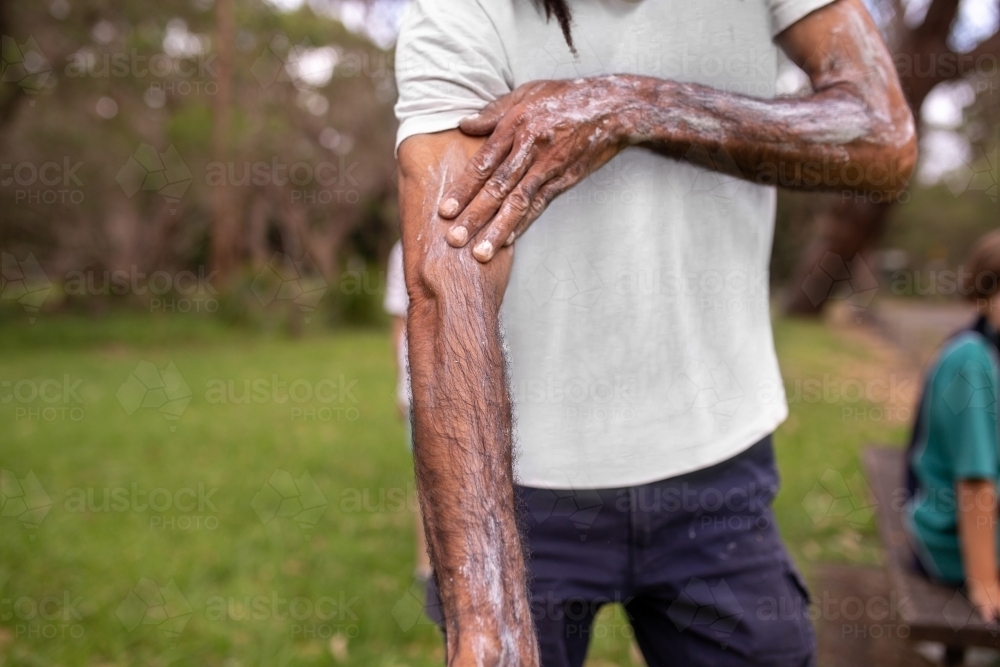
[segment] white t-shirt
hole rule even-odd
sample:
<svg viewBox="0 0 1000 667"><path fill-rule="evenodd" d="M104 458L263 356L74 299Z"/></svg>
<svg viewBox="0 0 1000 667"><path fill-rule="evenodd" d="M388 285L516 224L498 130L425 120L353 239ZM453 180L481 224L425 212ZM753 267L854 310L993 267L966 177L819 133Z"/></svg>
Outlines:
<svg viewBox="0 0 1000 667"><path fill-rule="evenodd" d="M386 290L383 306L386 312L397 317L406 318L408 306L408 296L404 279L402 247L401 243L397 241L392 248L389 255L387 267ZM408 409L411 403L410 394L406 331L404 327L401 344L396 351L399 371L396 390L396 398L399 406Z"/></svg>
<svg viewBox="0 0 1000 667"><path fill-rule="evenodd" d="M516 419L517 479L523 486L557 488L604 488L641 484L707 467L732 457L774 430L788 414L769 318L768 266L774 226L775 190L636 148L629 148L554 202L515 245L513 273L502 308ZM398 144L411 135L454 129L461 119L527 81L628 73L703 84L735 93L770 99L775 93L777 51L771 37L831 0L569 0L578 59L569 51L556 20L547 21L532 0L414 0L404 20L396 52Z"/></svg>

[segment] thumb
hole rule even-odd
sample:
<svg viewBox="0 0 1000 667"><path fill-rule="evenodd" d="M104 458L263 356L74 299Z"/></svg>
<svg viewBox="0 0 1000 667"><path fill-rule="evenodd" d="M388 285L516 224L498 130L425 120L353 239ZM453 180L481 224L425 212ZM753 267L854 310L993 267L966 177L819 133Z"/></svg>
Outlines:
<svg viewBox="0 0 1000 667"><path fill-rule="evenodd" d="M514 93L510 93L488 104L476 114L463 118L458 125L463 133L474 136L481 136L490 134L505 114L516 102Z"/></svg>

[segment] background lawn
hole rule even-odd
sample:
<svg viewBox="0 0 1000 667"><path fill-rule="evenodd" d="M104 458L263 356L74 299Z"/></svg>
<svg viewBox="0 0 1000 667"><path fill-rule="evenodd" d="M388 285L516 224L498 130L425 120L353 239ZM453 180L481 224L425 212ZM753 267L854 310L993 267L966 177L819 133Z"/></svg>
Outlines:
<svg viewBox="0 0 1000 667"><path fill-rule="evenodd" d="M392 398L394 373L387 332L378 329L311 332L297 340L227 328L211 320L116 315L98 319L41 317L35 325L0 324L0 453L4 499L0 532L0 665L441 665L443 653L435 628L422 616L412 576L411 462ZM883 405L842 395L857 382L890 381L893 374L871 350L821 324L779 321L775 332L790 395L798 382L817 381L841 389L818 399L806 393L792 400L790 417L775 439L784 486L775 506L782 531L806 576L818 560L878 563L878 547L856 455L862 443L873 440L903 442L906 426ZM628 629L620 609L607 608L595 629L591 665L630 665ZM235 403L247 382L251 402Z"/></svg>

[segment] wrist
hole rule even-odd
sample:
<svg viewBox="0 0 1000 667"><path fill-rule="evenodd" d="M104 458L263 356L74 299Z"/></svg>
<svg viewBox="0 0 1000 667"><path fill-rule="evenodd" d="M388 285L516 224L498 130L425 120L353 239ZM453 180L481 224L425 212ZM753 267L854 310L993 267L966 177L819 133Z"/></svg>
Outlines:
<svg viewBox="0 0 1000 667"><path fill-rule="evenodd" d="M644 140L640 135L643 117L648 117L647 108L655 80L645 76L613 74L600 77L600 94L608 103L607 115L609 128L613 138L623 146L637 145Z"/></svg>
<svg viewBox="0 0 1000 667"><path fill-rule="evenodd" d="M539 651L533 626L529 622L526 627L514 625L481 626L467 625L450 629L448 634L449 654L449 664L509 665L519 667L537 667L539 663Z"/></svg>
<svg viewBox="0 0 1000 667"><path fill-rule="evenodd" d="M607 79L614 92L612 98L616 105L616 118L615 129L622 144L626 146L653 144L661 151L671 152L690 143L691 137L684 134L693 115L688 109L687 98L680 93L682 86L674 81L639 75L610 75Z"/></svg>

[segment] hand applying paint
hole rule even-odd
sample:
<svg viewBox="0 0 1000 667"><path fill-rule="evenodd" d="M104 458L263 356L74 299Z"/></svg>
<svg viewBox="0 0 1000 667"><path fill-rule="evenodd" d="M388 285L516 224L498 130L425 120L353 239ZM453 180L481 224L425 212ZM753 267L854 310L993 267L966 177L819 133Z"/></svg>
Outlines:
<svg viewBox="0 0 1000 667"><path fill-rule="evenodd" d="M439 216L453 221L445 236L453 248L472 243L474 258L487 263L502 245L514 242L553 200L629 146L641 147L671 158L687 158L698 165L762 185L779 185L796 189L870 195L873 201L891 201L904 190L917 158L915 125L896 76L890 56L861 0L837 0L794 24L774 39L787 56L809 76L813 93L802 97L763 99L727 92L702 85L636 75L610 75L567 81L537 81L524 84L459 125L466 135L490 136L440 202Z"/></svg>
<svg viewBox="0 0 1000 667"><path fill-rule="evenodd" d="M485 107L479 114L462 120L459 128L467 135L490 136L451 189L444 196L439 212L442 217L456 220L447 233L448 243L461 248L474 236L473 255L481 262L489 261L500 247L512 243L544 210L551 201L607 162L626 146L617 122L623 97L615 77L565 81L538 81L527 83Z"/></svg>

